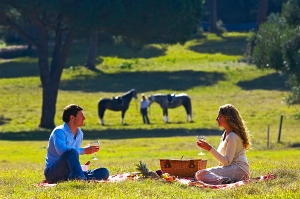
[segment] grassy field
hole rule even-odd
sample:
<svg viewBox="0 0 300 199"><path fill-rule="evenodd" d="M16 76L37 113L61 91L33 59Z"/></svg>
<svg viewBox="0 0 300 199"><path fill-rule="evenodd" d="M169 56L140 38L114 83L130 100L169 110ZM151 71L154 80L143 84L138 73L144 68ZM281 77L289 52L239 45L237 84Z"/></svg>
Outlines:
<svg viewBox="0 0 300 199"><path fill-rule="evenodd" d="M201 134L206 135L208 142L217 147L222 130L217 127L215 120L219 106L228 103L235 105L239 110L252 133L252 149L247 154L251 167L251 176L255 177L270 172L276 174L276 179L263 183L255 183L229 190L206 190L147 179L143 181L101 184L74 182L62 183L54 187L46 189L32 186L43 179L44 158L50 131L37 128L40 118L42 97L36 58L27 57L8 60L0 60L0 87L1 91L0 108L0 181L1 191L0 198L175 198L300 198L300 184L299 161L300 151L299 118L300 106L286 106L283 98L289 94L285 84L286 77L277 74L271 70L260 71L253 66L237 61L242 58L246 45L247 34L229 33L222 38L211 35L191 40L184 45L150 45L137 52L131 50L120 44L115 46L104 44L99 47L97 71L90 71L81 67L85 61L88 42L75 45L62 76L57 104L56 125L60 124L62 109L68 104L73 103L80 104L84 109L86 120L83 130L85 139L83 144L87 144L90 140L99 139L101 143L101 150L98 161L92 161L91 167L106 166L112 174L136 171L134 165L141 160L152 170L159 169L159 158L179 158L183 156L190 158L197 158L198 149L195 143L195 136ZM151 125L143 125L139 110L139 100L133 100L125 116L125 125L120 124L121 112L106 111L104 118L106 126L100 126L97 114L97 103L100 98L119 95L135 87L139 94L172 93L186 93L191 97L193 106L193 122L187 123L183 107L169 110L170 123L165 124L162 119L162 111L156 103L151 106L150 115ZM207 153L208 166L214 166L218 163ZM278 139L279 122L281 114L283 118L280 143ZM267 135L268 125L270 129L270 149L267 148ZM93 155L82 155L81 163L91 159Z"/></svg>

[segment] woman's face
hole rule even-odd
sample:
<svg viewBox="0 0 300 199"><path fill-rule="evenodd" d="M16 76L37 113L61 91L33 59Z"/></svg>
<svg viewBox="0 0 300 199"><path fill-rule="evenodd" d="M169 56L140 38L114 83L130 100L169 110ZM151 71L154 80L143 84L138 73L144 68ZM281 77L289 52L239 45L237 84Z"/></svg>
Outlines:
<svg viewBox="0 0 300 199"><path fill-rule="evenodd" d="M218 122L218 126L223 127L225 127L227 125L227 121L224 115L219 112L217 117L216 120Z"/></svg>

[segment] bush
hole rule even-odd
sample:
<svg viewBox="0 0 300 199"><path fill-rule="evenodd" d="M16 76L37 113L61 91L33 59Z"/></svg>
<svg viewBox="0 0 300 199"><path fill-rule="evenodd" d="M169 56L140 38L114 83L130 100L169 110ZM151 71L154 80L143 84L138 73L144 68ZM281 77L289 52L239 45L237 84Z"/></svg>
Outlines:
<svg viewBox="0 0 300 199"><path fill-rule="evenodd" d="M282 18L277 15L271 15L268 19L267 23L261 25L261 26L255 37L255 45L254 50L252 56L252 61L259 69L270 68L274 69L280 72L285 73L290 76L289 84L291 88L291 92L289 96L285 99L288 104L300 104L300 25L295 26L290 20L292 18L296 22L298 18L293 15L287 15L291 17L289 18ZM296 16L300 17L298 12ZM300 3L300 0L297 1ZM285 6L286 9L288 6Z"/></svg>

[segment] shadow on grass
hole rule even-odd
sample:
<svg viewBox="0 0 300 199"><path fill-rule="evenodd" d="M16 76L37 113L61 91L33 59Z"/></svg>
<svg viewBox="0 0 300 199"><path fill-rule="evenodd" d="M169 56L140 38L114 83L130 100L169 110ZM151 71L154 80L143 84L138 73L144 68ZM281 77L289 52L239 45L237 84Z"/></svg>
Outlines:
<svg viewBox="0 0 300 199"><path fill-rule="evenodd" d="M183 129L153 129L149 130L145 129L122 129L114 130L116 129L100 130L94 130L90 131L88 130L84 130L84 139L112 139L110 140L119 139L145 138L159 138L177 136L195 136L199 134L209 136L220 135L220 130L208 129L196 129L190 130L181 128ZM12 132L0 133L0 140L17 141L48 141L51 131L31 131L29 132L20 132L16 133Z"/></svg>
<svg viewBox="0 0 300 199"><path fill-rule="evenodd" d="M110 57L116 57L126 59L138 59L140 58L147 59L155 57L164 56L166 53L166 49L162 48L158 48L153 46L145 46L138 50L134 50L126 45L124 44L120 44L110 45L104 44L98 48L98 52L99 56Z"/></svg>
<svg viewBox="0 0 300 199"><path fill-rule="evenodd" d="M222 40L205 41L201 44L192 46L189 49L198 53L204 53L213 54L218 53L226 55L244 55L247 44L247 38L245 37L238 37L230 38L223 37Z"/></svg>
<svg viewBox="0 0 300 199"><path fill-rule="evenodd" d="M12 120L10 118L6 118L0 115L0 125L3 125L10 122Z"/></svg>
<svg viewBox="0 0 300 199"><path fill-rule="evenodd" d="M96 77L92 77L83 75L78 76L73 80L65 80L61 81L60 86L61 90L77 91L90 92L125 92L131 89L131 88L135 88L139 93L144 92L164 89L178 91L182 90L186 90L196 86L210 86L215 84L219 81L225 80L225 74L216 72L206 72L187 70L182 71L168 72L125 72L121 73L109 74L99 73Z"/></svg>
<svg viewBox="0 0 300 199"><path fill-rule="evenodd" d="M290 147L295 148L300 148L300 143L294 143L293 145L292 143Z"/></svg>
<svg viewBox="0 0 300 199"><path fill-rule="evenodd" d="M0 78L7 78L30 77L34 77L39 76L38 63L38 59L36 56L28 57L28 54L19 54L20 48L12 49L11 48L10 52L13 56L8 58L12 59L15 58L20 58L17 60L9 60L0 64ZM98 54L99 58L95 61L98 64L102 63L103 59L99 57L102 56L107 57L105 56L117 57L127 59L151 58L165 55L165 49L158 48L151 46L147 46L138 51L134 51L125 45L110 45L105 45L101 46L98 50ZM65 68L72 66L84 65L86 61L86 56L88 49L88 45L81 43L72 45L70 54L69 54ZM0 50L0 55L3 54L4 49ZM49 58L52 57L50 53Z"/></svg>
<svg viewBox="0 0 300 199"><path fill-rule="evenodd" d="M26 61L19 62L15 61L8 61L10 62L5 62L0 64L0 78L10 78L29 77L34 77L39 76L38 66L37 63Z"/></svg>
<svg viewBox="0 0 300 199"><path fill-rule="evenodd" d="M272 74L271 74L248 81L241 81L236 84L242 88L242 89L247 90L263 89L264 90L275 90L286 91L290 89L286 86L286 82L288 78L287 76L278 74L279 73L274 73Z"/></svg>

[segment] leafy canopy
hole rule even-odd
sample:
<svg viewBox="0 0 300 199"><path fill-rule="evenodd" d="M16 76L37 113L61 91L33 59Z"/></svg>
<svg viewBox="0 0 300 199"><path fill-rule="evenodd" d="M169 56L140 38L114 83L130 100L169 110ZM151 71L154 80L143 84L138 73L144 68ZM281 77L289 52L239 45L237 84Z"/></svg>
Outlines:
<svg viewBox="0 0 300 199"><path fill-rule="evenodd" d="M286 4L284 4L282 13L281 17L277 17L277 21L273 18L261 26L256 36L256 45L254 49L253 56L254 62L258 68L272 68L280 72L288 74L290 77L289 82L288 82L291 87L291 95L286 99L287 103L292 104L300 104L300 0L288 0Z"/></svg>

